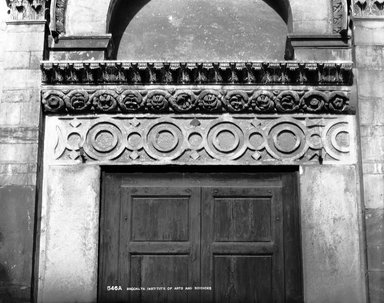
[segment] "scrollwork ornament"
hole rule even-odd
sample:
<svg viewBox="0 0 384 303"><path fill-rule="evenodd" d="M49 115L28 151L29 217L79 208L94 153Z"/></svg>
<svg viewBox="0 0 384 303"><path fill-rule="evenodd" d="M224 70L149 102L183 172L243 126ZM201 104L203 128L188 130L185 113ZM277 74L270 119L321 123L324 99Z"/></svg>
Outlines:
<svg viewBox="0 0 384 303"><path fill-rule="evenodd" d="M114 112L117 107L118 103L117 98L118 100L118 95L116 92L109 90L102 90L97 92L93 95L91 99L93 104L98 111L105 112Z"/></svg>
<svg viewBox="0 0 384 303"><path fill-rule="evenodd" d="M160 90L156 90L148 93L148 94L145 98L145 104L146 104L148 108L152 109L152 110L161 112L167 110L168 108L169 103L169 99L171 96L168 92Z"/></svg>
<svg viewBox="0 0 384 303"><path fill-rule="evenodd" d="M72 91L68 94L68 98L64 99L68 110L74 112L82 112L88 110L91 106L92 105L90 101L89 95L86 91L82 90L76 90Z"/></svg>
<svg viewBox="0 0 384 303"><path fill-rule="evenodd" d="M131 90L126 90L122 92L118 98L118 102L120 109L124 112L136 112L140 110L143 106L143 98L141 94L139 92Z"/></svg>
<svg viewBox="0 0 384 303"><path fill-rule="evenodd" d="M249 106L249 98L246 92L238 90L234 90L236 91L230 91L226 94L225 99L225 104L229 111L234 112L241 112L247 110Z"/></svg>
<svg viewBox="0 0 384 303"><path fill-rule="evenodd" d="M42 102L46 111L49 112L53 113L57 113L63 111L65 107L66 101L68 98L62 91L54 90L50 90L46 92L45 92L42 98Z"/></svg>
<svg viewBox="0 0 384 303"><path fill-rule="evenodd" d="M256 91L252 96L250 100L251 105L255 110L257 112L272 112L274 109L275 104L274 101L275 97L273 93L268 91Z"/></svg>
<svg viewBox="0 0 384 303"><path fill-rule="evenodd" d="M300 106L300 98L298 94L296 92L292 91L283 91L275 98L275 102L277 111L283 113L289 113L294 112L298 110Z"/></svg>
<svg viewBox="0 0 384 303"><path fill-rule="evenodd" d="M204 90L204 91L200 93L198 100L199 107L209 112L212 112L220 110L222 106L222 96L219 91L211 90Z"/></svg>
<svg viewBox="0 0 384 303"><path fill-rule="evenodd" d="M329 97L328 107L331 112L336 113L342 113L347 111L349 106L349 100L345 93L339 92L332 92Z"/></svg>
<svg viewBox="0 0 384 303"><path fill-rule="evenodd" d="M196 103L197 103L196 97L192 91L184 90L180 91L178 91L169 99L172 107L176 112L187 112L196 107Z"/></svg>
<svg viewBox="0 0 384 303"><path fill-rule="evenodd" d="M301 106L304 110L305 112L312 113L318 113L323 111L325 107L325 104L328 102L328 98L326 94L319 91L309 91L302 97L301 102Z"/></svg>

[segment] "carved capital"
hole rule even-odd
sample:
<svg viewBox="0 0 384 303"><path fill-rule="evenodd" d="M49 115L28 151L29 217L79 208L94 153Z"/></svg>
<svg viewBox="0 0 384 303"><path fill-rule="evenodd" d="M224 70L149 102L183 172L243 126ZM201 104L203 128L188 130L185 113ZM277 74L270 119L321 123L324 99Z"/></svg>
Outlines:
<svg viewBox="0 0 384 303"><path fill-rule="evenodd" d="M45 11L47 0L9 0L8 3L10 10L10 15L13 20L44 20L45 16Z"/></svg>
<svg viewBox="0 0 384 303"><path fill-rule="evenodd" d="M353 0L353 3L354 15L359 17L360 15L361 17L368 16L384 16L384 0Z"/></svg>

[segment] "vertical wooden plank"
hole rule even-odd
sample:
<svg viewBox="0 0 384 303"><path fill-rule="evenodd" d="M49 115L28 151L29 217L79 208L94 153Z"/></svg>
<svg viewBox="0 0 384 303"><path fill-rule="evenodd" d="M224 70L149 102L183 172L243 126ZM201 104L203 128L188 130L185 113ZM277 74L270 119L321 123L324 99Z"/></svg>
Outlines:
<svg viewBox="0 0 384 303"><path fill-rule="evenodd" d="M213 261L212 242L214 241L213 237L214 231L212 222L214 219L212 215L214 211L213 208L214 204L213 202L214 190L211 188L201 188L201 210L202 214L201 218L202 222L201 223L201 282L202 286L207 286L212 287L212 292L202 291L201 294L201 302L213 302L213 294L215 290L213 289L214 281L212 274L214 270L213 267Z"/></svg>
<svg viewBox="0 0 384 303"><path fill-rule="evenodd" d="M102 209L101 213L100 228L102 231L100 234L100 262L99 285L99 302L119 302L119 292L107 291L107 286L118 286L120 283L118 275L119 271L119 254L118 256L119 231L120 227L115 220L110 219L118 216L120 207L120 187L121 179L119 175L114 174L110 174L103 172L103 185L102 189L103 191L101 205Z"/></svg>
<svg viewBox="0 0 384 303"><path fill-rule="evenodd" d="M298 179L297 172L292 172L290 173L286 173L282 175L283 185L284 224L284 234L285 278L285 283L286 303L298 303L303 302L303 283L301 246L300 203L298 195Z"/></svg>

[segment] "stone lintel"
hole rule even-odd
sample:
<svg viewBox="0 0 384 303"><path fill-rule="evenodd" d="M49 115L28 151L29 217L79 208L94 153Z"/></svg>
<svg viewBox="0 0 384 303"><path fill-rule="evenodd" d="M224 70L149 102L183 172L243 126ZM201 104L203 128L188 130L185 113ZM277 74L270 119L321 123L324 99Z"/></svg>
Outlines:
<svg viewBox="0 0 384 303"><path fill-rule="evenodd" d="M105 35L80 36L61 36L55 41L51 41L50 49L53 50L67 50L67 51L83 49L92 50L96 49L98 50L103 49L107 49L110 44L112 36L110 33Z"/></svg>
<svg viewBox="0 0 384 303"><path fill-rule="evenodd" d="M320 48L318 47L325 48L346 48L350 47L348 40L340 34L319 35L307 34L288 34L288 40L291 44L293 48Z"/></svg>

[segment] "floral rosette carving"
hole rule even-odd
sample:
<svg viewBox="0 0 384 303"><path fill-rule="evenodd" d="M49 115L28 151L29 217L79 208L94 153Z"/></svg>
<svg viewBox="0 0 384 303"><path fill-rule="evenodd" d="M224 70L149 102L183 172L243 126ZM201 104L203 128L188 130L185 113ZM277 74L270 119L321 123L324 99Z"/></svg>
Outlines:
<svg viewBox="0 0 384 303"><path fill-rule="evenodd" d="M169 100L171 104L173 109L177 112L187 112L196 107L196 97L193 93L193 92L185 90L181 90L183 91L177 91Z"/></svg>
<svg viewBox="0 0 384 303"><path fill-rule="evenodd" d="M252 107L258 112L272 112L274 109L275 105L274 101L275 97L273 93L268 91L256 91L252 96L250 102Z"/></svg>
<svg viewBox="0 0 384 303"><path fill-rule="evenodd" d="M330 94L330 95L328 103L328 108L331 112L338 113L342 113L347 111L349 106L349 99L346 94L345 94L341 92L334 92Z"/></svg>
<svg viewBox="0 0 384 303"><path fill-rule="evenodd" d="M292 91L282 91L275 99L275 103L277 111L283 113L289 113L294 112L298 110L300 106L300 98L298 94L296 92Z"/></svg>
<svg viewBox="0 0 384 303"><path fill-rule="evenodd" d="M311 113L316 113L321 112L325 107L326 102L327 103L328 99L326 94L318 91L310 91L305 94L301 100L301 106L304 110L305 111Z"/></svg>
<svg viewBox="0 0 384 303"><path fill-rule="evenodd" d="M201 92L198 99L198 103L200 108L207 111L211 112L220 110L222 105L222 96L218 91L210 90L206 90L202 92Z"/></svg>
<svg viewBox="0 0 384 303"><path fill-rule="evenodd" d="M249 98L246 92L237 90L233 91L230 91L226 94L225 99L226 100L225 104L229 111L234 112L240 112L248 109L249 105Z"/></svg>
<svg viewBox="0 0 384 303"><path fill-rule="evenodd" d="M118 95L116 92L112 91L103 90L95 93L92 97L92 102L96 109L102 112L114 112L117 107L118 103L117 98L118 100Z"/></svg>
<svg viewBox="0 0 384 303"><path fill-rule="evenodd" d="M62 111L65 107L66 102L64 101L68 98L63 92L55 90L52 90L45 92L42 98L42 102L46 111L55 113L58 112Z"/></svg>
<svg viewBox="0 0 384 303"><path fill-rule="evenodd" d="M86 91L82 90L81 91L78 90L72 91L68 94L68 98L64 99L68 110L74 112L82 112L88 110L91 106L92 105L90 101L89 95Z"/></svg>
<svg viewBox="0 0 384 303"><path fill-rule="evenodd" d="M171 96L168 92L159 90L154 90L156 91L152 91L146 96L145 101L145 105L146 103L147 107L155 111L164 111L168 109L169 101L169 100Z"/></svg>
<svg viewBox="0 0 384 303"><path fill-rule="evenodd" d="M136 112L140 110L143 106L143 98L141 94L139 92L130 90L126 90L121 93L121 94L118 99L118 102L120 107L123 112Z"/></svg>

